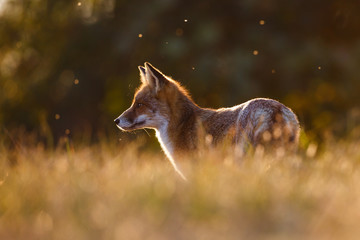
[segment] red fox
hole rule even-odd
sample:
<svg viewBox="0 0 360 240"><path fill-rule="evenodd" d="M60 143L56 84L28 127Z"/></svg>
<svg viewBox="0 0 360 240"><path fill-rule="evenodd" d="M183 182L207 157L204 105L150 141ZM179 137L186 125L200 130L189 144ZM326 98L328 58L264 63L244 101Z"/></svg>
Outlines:
<svg viewBox="0 0 360 240"><path fill-rule="evenodd" d="M199 107L191 98L186 89L176 81L166 76L146 61L145 67L139 66L141 85L136 92L131 107L114 120L119 128L124 131L129 131L144 128L154 128L162 148L177 172L185 179L175 161L183 156L196 152L205 138L211 139L211 144L215 146L226 139L230 139L233 145L243 148L248 145L255 147L262 145L269 145L274 146L280 144L288 149L297 147L300 127L296 116L290 109L279 102L271 99L259 98L253 99L239 105L229 108L212 109Z"/></svg>

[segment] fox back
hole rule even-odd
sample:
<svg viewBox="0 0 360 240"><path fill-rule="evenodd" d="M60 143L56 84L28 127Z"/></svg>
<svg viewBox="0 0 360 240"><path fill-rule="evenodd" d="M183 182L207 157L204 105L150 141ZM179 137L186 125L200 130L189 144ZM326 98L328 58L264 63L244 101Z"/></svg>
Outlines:
<svg viewBox="0 0 360 240"><path fill-rule="evenodd" d="M258 146L285 147L289 149L296 149L299 136L299 124L296 116L290 109L279 102L271 99L258 98L230 108L212 109L200 107L193 102L186 89L177 82L166 76L150 64L145 62L145 67L139 66L141 85L135 94L131 106L114 121L122 131L129 131L144 128L150 128L155 129L157 138L170 161L178 172L184 178L175 161L179 157L197 152L205 138L211 140L211 145L215 146L227 139L235 146L245 151L248 146Z"/></svg>

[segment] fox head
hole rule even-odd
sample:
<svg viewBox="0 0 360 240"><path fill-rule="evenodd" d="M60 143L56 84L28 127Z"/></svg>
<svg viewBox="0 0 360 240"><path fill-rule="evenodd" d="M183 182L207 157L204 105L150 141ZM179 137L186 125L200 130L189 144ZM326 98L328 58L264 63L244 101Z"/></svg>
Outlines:
<svg viewBox="0 0 360 240"><path fill-rule="evenodd" d="M168 124L173 113L172 108L173 107L180 95L186 94L184 89L176 82L163 74L149 63L145 63L145 67L139 65L140 77L142 84L135 93L131 106L117 118L114 121L119 128L124 131L129 131L144 128L148 128L159 129Z"/></svg>

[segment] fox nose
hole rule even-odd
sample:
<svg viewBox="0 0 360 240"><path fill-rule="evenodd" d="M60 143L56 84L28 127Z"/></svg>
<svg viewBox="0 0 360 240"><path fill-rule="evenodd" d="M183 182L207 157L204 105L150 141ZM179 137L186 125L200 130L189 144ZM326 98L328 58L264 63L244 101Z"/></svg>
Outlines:
<svg viewBox="0 0 360 240"><path fill-rule="evenodd" d="M120 120L118 118L114 120L115 124L119 124Z"/></svg>

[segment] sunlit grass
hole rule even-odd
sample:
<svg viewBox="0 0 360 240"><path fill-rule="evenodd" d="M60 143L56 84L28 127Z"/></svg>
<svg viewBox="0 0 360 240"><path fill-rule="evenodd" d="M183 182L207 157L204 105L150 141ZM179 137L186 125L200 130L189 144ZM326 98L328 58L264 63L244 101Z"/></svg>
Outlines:
<svg viewBox="0 0 360 240"><path fill-rule="evenodd" d="M97 145L87 146L64 144L53 150L48 150L41 145L10 150L2 146L0 160L0 239L356 239L360 234L358 226L360 218L360 140L348 140L325 144L322 150L313 157L307 156L304 148L296 156L276 157L247 157L241 160L218 152L206 154L192 163L184 163L189 182L185 182L177 175L162 153L145 152L138 149L145 143L112 143L105 141Z"/></svg>

